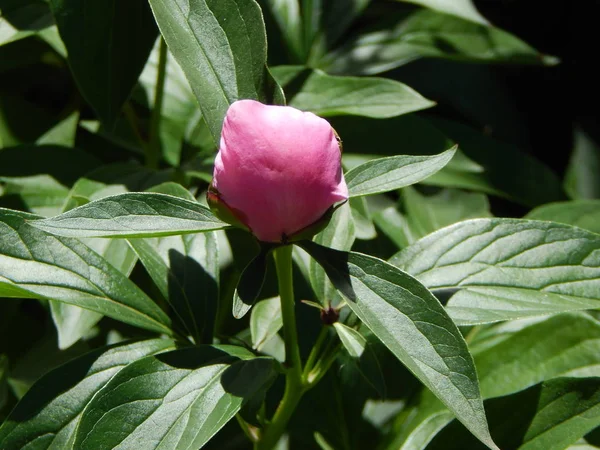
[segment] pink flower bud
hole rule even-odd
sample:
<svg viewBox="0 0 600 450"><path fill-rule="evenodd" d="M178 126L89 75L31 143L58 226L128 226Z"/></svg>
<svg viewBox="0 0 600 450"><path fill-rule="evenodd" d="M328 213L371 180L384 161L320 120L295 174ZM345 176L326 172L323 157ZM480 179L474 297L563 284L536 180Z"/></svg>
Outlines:
<svg viewBox="0 0 600 450"><path fill-rule="evenodd" d="M208 197L210 203L221 217L228 214L230 222L237 220L251 231L259 240L269 242L285 242L294 235L319 221L334 204L348 199L348 191L341 168L341 151L335 132L327 121L311 113L301 111L291 107L268 106L252 100L240 100L229 106L224 122L219 150L215 162L214 175ZM228 209L227 214L223 214L222 205Z"/></svg>

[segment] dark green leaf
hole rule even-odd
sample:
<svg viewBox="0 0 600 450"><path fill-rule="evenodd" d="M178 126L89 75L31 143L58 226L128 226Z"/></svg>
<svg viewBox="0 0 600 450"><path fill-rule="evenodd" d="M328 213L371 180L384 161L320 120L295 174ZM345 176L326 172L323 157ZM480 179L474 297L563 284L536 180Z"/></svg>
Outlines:
<svg viewBox="0 0 600 450"><path fill-rule="evenodd" d="M130 344L99 349L73 360L43 376L27 393L0 428L0 449L47 449L52 448L64 450L73 449L75 431L81 419L83 410L102 387L121 370L135 360L146 356L175 348L173 341L165 339L155 339Z"/></svg>
<svg viewBox="0 0 600 450"><path fill-rule="evenodd" d="M0 6L0 46L32 35L53 26L54 22L51 12L46 2L42 0L4 0Z"/></svg>
<svg viewBox="0 0 600 450"><path fill-rule="evenodd" d="M598 347L600 343L600 324L595 320L582 314L564 314L535 322L522 322L521 326L514 322L494 326L473 334L470 345L478 372L483 399L503 396L524 390L542 381L561 376L592 376L598 373L600 358ZM429 393L424 393L419 404L417 414L403 423L399 433L387 449L402 450L422 448L443 428L452 421L452 414L435 398Z"/></svg>
<svg viewBox="0 0 600 450"><path fill-rule="evenodd" d="M489 412L491 433L503 449L536 450L563 450L600 425L600 378L557 378L534 386L518 394L486 401L486 408ZM432 450L453 448L478 450L482 447L458 427L453 424L443 431L429 446ZM452 443L450 448L447 443Z"/></svg>
<svg viewBox="0 0 600 450"><path fill-rule="evenodd" d="M173 310L178 320L186 330L187 334L194 337L197 343L212 342L217 299L219 298L219 262L217 240L215 232L207 232L188 235L149 239L129 239L130 244L165 299ZM181 186L174 183L166 183L150 189L153 191L170 195L196 202L191 193Z"/></svg>
<svg viewBox="0 0 600 450"><path fill-rule="evenodd" d="M75 144L76 133L79 120L79 113L75 112L57 124L37 139L38 145L56 145L68 147L73 147Z"/></svg>
<svg viewBox="0 0 600 450"><path fill-rule="evenodd" d="M306 79L297 93L288 101L289 105L305 111L310 111L322 117L341 115L356 115L377 118L388 118L428 108L434 106L434 102L428 100L406 85L390 79L371 77L347 77L331 76L314 69ZM279 68L272 68L273 72L278 79L277 74ZM290 74L284 74L281 81L285 81L285 76Z"/></svg>
<svg viewBox="0 0 600 450"><path fill-rule="evenodd" d="M363 323L441 400L474 435L491 448L496 448L489 434L474 364L463 337L442 306L428 290L412 277L381 260L365 255L332 250L304 240L300 245L323 266L332 282L347 300L347 304Z"/></svg>
<svg viewBox="0 0 600 450"><path fill-rule="evenodd" d="M58 344L61 349L67 348L89 333L93 327L103 316L99 313L61 302L50 301L50 308L52 317L58 333ZM91 238L82 240L82 242L105 259L111 265L128 278L138 258L125 241L121 240ZM63 211L67 211L80 204L84 204L94 199L98 199L125 189L121 186L108 186L102 183L91 181L83 178L76 182L68 196L67 201L63 202L64 207Z"/></svg>
<svg viewBox="0 0 600 450"><path fill-rule="evenodd" d="M80 450L106 450L118 447L148 449L200 448L223 426L233 417L248 400L268 388L276 375L274 359L266 358L253 358L252 354L238 347L217 347L203 346L178 350L160 355L147 357L132 363L113 378L94 398L85 411L78 429L74 447Z"/></svg>
<svg viewBox="0 0 600 450"><path fill-rule="evenodd" d="M229 226L215 217L210 210L198 203L163 194L151 193L126 193L94 201L53 218L32 222L32 225L47 232L62 236L75 237L156 237L208 231L225 228Z"/></svg>
<svg viewBox="0 0 600 450"><path fill-rule="evenodd" d="M104 124L109 128L114 125L122 106L129 96L144 66L157 35L157 30L146 0L110 0L99 2L92 0L49 0L61 36L68 51L68 61L72 72L82 94L94 109Z"/></svg>
<svg viewBox="0 0 600 450"><path fill-rule="evenodd" d="M272 247L265 245L261 245L260 251L246 266L242 272L233 296L233 305L232 312L234 317L238 319L242 318L250 309L254 305L260 294L265 280L267 268L267 258Z"/></svg>
<svg viewBox="0 0 600 450"><path fill-rule="evenodd" d="M532 207L545 203L567 199L560 180L545 164L514 147L495 140L469 127L456 122L439 119L432 119L432 123L453 140L460 143L460 147L467 157L479 164L484 170L479 174L472 174L472 178L477 179L477 184L483 188L476 189L490 194L501 195L524 205ZM469 184L462 179L441 180L445 186L470 188ZM491 189L484 187L481 177ZM510 177L505 175L511 173Z"/></svg>
<svg viewBox="0 0 600 450"><path fill-rule="evenodd" d="M548 222L511 219L476 219L458 223L431 234L392 257L390 262L416 277L430 289L454 293L448 304L448 311L457 323L464 324L484 323L584 309L594 309L600 307L600 295L598 291L600 276L600 236L574 227Z"/></svg>
<svg viewBox="0 0 600 450"><path fill-rule="evenodd" d="M161 0L149 0L162 34L173 55L183 70L197 98L204 117L215 142L219 142L222 124L227 109L231 103L239 99L248 98L270 103L279 95L280 90L266 69L266 36L262 14L258 4L253 0L175 0L168 2Z"/></svg>
<svg viewBox="0 0 600 450"><path fill-rule="evenodd" d="M170 319L160 308L133 283L101 257L79 241L74 239L51 236L27 224L34 220L36 216L4 209L0 209L0 296L45 299L60 301L95 311L124 322L161 333L172 334Z"/></svg>
<svg viewBox="0 0 600 450"><path fill-rule="evenodd" d="M196 98L181 68L171 53L167 49L166 72L163 90L162 107L161 111L162 115L159 125L163 157L171 166L177 166L181 163L182 141L186 138L192 124L199 120L201 116ZM158 40L141 74L139 82L143 89L145 96L134 90L134 98L139 102L153 108L155 104L156 85L158 75L160 52L159 48L162 40Z"/></svg>
<svg viewBox="0 0 600 450"><path fill-rule="evenodd" d="M302 19L300 8L299 0L265 0L266 3L282 33L288 48L298 61L305 59L305 47L303 38Z"/></svg>
<svg viewBox="0 0 600 450"><path fill-rule="evenodd" d="M7 384L8 374L8 367L9 369L8 358L4 355L0 355L0 412L4 408L8 395L8 388Z"/></svg>
<svg viewBox="0 0 600 450"><path fill-rule="evenodd" d="M375 352L365 337L358 331L339 322L333 323L333 325L343 345L354 364L358 372L369 385L378 393L380 397L385 398L386 394L386 385L380 365Z"/></svg>
<svg viewBox="0 0 600 450"><path fill-rule="evenodd" d="M579 201L560 202L543 205L531 211L524 218L535 220L547 220L576 226L596 233L600 233L600 200L577 200Z"/></svg>
<svg viewBox="0 0 600 450"><path fill-rule="evenodd" d="M600 323L587 315L581 313L560 314L537 323L523 324L522 329L508 324L501 324L476 334L472 342L472 350L478 371L483 398L499 397L523 390L542 381L561 376L574 376L581 377L597 375L600 367Z"/></svg>
<svg viewBox="0 0 600 450"><path fill-rule="evenodd" d="M96 158L85 152L73 148L51 145L21 145L0 150L0 176L7 177L24 177L45 174L50 175L60 182L69 185L86 173L97 167L100 163Z"/></svg>
<svg viewBox="0 0 600 450"><path fill-rule="evenodd" d="M422 57L433 57L451 59L462 61L495 62L529 64L556 64L556 58L543 55L527 44L506 31L472 22L453 16L429 10L418 10L409 15L401 14L395 23L390 27L368 32L348 41L340 48L330 53L316 65L329 73L342 74L374 74L386 71Z"/></svg>
<svg viewBox="0 0 600 450"><path fill-rule="evenodd" d="M442 169L454 156L456 148L454 148L435 156L415 156L403 155L374 159L350 170L345 176L349 191L352 197L382 193L417 183Z"/></svg>
<svg viewBox="0 0 600 450"><path fill-rule="evenodd" d="M68 188L49 175L34 175L22 177L6 177L0 176L0 184L1 188L0 197L5 196L17 196L29 212L46 217L58 214L62 211L62 207L69 192Z"/></svg>

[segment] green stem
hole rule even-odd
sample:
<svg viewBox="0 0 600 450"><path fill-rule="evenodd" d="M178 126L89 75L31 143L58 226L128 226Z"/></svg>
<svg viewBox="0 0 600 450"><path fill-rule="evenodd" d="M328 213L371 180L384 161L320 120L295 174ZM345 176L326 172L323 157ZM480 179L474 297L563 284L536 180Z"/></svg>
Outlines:
<svg viewBox="0 0 600 450"><path fill-rule="evenodd" d="M306 376L312 369L317 358L321 352L323 345L329 334L328 331L328 327L324 326L321 329L314 346L313 347L305 365L303 376L304 381L306 381Z"/></svg>
<svg viewBox="0 0 600 450"><path fill-rule="evenodd" d="M302 364L300 356L296 323L292 273L292 245L287 245L276 249L274 253L278 279L282 314L286 359L285 363L286 371L286 383L283 397L271 421L264 430L259 440L255 445L255 450L270 450L275 446L283 434L290 419L305 391L302 378Z"/></svg>
<svg viewBox="0 0 600 450"><path fill-rule="evenodd" d="M146 165L150 168L158 168L161 147L160 140L160 123L162 116L162 108L164 96L164 91L166 75L167 55L167 46L162 36L159 43L159 57L155 90L154 101L154 105L151 117L149 135L149 144L146 148Z"/></svg>

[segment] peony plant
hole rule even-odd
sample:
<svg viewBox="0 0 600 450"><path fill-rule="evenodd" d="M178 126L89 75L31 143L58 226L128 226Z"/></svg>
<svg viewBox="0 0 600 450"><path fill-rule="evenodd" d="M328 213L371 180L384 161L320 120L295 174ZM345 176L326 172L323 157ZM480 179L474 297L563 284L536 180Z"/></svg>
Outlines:
<svg viewBox="0 0 600 450"><path fill-rule="evenodd" d="M421 449L585 450L599 447L600 361L598 308L600 297L600 207L591 197L597 187L582 157L594 159L589 136L580 136L565 183L542 162L492 137L517 127L503 94L481 98L481 92L497 92L483 63L554 65L558 59L541 53L483 16L471 2L413 1L136 0L104 2L84 0L21 0L0 6L0 76L5 86L0 108L0 449L125 450L244 449L398 450ZM429 116L419 112L437 105L400 81L405 77L441 104Z"/></svg>

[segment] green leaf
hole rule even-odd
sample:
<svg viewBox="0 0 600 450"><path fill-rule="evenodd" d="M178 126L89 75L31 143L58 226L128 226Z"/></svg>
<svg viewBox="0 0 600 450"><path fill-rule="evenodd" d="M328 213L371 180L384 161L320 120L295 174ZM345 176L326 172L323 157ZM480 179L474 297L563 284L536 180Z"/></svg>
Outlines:
<svg viewBox="0 0 600 450"><path fill-rule="evenodd" d="M308 76L297 93L288 101L289 105L305 111L310 111L322 117L341 115L356 115L374 118L388 118L432 107L435 103L426 99L406 85L390 79L371 77L350 77L330 76L319 70L313 70ZM277 79L277 68L272 68L273 71ZM282 84L285 89L285 83Z"/></svg>
<svg viewBox="0 0 600 450"><path fill-rule="evenodd" d="M169 304L188 335L193 336L197 343L212 342L217 299L219 298L219 263L217 238L214 232L149 239L129 239L130 244L165 299ZM176 183L166 183L150 189L153 191L183 198L195 203L196 201L189 191Z"/></svg>
<svg viewBox="0 0 600 450"><path fill-rule="evenodd" d="M497 28L486 26L456 17L430 10L419 10L407 15L401 13L392 26L357 35L354 39L348 39L344 45L325 56L316 66L329 73L338 74L359 74L363 75L380 73L408 63L422 57L434 57L461 61L514 63L521 64L556 64L556 58L543 55L527 44L509 33Z"/></svg>
<svg viewBox="0 0 600 450"><path fill-rule="evenodd" d="M259 253L246 265L241 274L233 296L232 314L237 319L242 318L252 307L258 298L260 294L265 280L267 268L267 258L272 248L270 245L261 245Z"/></svg>
<svg viewBox="0 0 600 450"><path fill-rule="evenodd" d="M298 61L302 61L305 56L305 51L303 39L302 18L300 8L299 0L266 0L265 2L272 14L286 42L287 47Z"/></svg>
<svg viewBox="0 0 600 450"><path fill-rule="evenodd" d="M38 138L37 143L40 145L59 145L67 147L74 147L77 128L79 120L79 112L75 112L64 119Z"/></svg>
<svg viewBox="0 0 600 450"><path fill-rule="evenodd" d="M600 277L600 236L574 227L548 222L511 219L476 219L458 223L431 234L390 258L391 263L414 276L430 289L454 293L446 308L458 324L478 324L585 309L594 309L600 307L598 288Z"/></svg>
<svg viewBox="0 0 600 450"><path fill-rule="evenodd" d="M339 322L333 323L333 325L343 345L354 364L358 372L367 383L383 398L385 398L386 392L386 386L380 364L372 347L364 336L358 331Z"/></svg>
<svg viewBox="0 0 600 450"><path fill-rule="evenodd" d="M580 313L570 313L551 317L536 323L526 324L520 329L502 324L476 335L472 342L472 349L480 380L481 391L484 398L499 397L517 392L548 379L564 376L575 377L596 376L600 367L600 323L587 315Z"/></svg>
<svg viewBox="0 0 600 450"><path fill-rule="evenodd" d="M88 334L93 327L103 317L99 313L61 302L50 301L50 307L53 321L57 329L58 335L58 345L60 349L68 348L80 339ZM126 277L129 277L137 261L136 254L128 247L127 243L121 240L97 239L85 239L84 242L89 248L105 259L107 263L111 265Z"/></svg>
<svg viewBox="0 0 600 450"><path fill-rule="evenodd" d="M95 311L129 324L170 335L173 334L169 317L147 296L134 284L105 260L78 240L51 236L29 225L37 217L28 214L4 209L0 209L0 296L45 299L60 301Z"/></svg>
<svg viewBox="0 0 600 450"><path fill-rule="evenodd" d="M479 13L471 0L399 0L419 5L431 9L477 23L484 25L489 25L488 21Z"/></svg>
<svg viewBox="0 0 600 450"><path fill-rule="evenodd" d="M528 213L525 218L533 220L544 220L557 222L575 226L600 234L600 200L576 200L578 201L560 202L543 205L536 208Z"/></svg>
<svg viewBox="0 0 600 450"><path fill-rule="evenodd" d="M0 11L0 46L19 40L40 32L53 26L54 22L51 12L46 2L42 0L3 0Z"/></svg>
<svg viewBox="0 0 600 450"><path fill-rule="evenodd" d="M97 167L100 163L94 156L77 149L52 145L20 145L0 150L0 164L1 170L0 175L6 177L24 177L45 174L52 176L58 181L64 184L70 185L86 173Z"/></svg>
<svg viewBox="0 0 600 450"><path fill-rule="evenodd" d="M496 448L489 434L474 364L464 339L437 299L423 286L409 275L381 260L365 255L332 250L304 240L300 245L324 267L331 281L347 300L347 304L363 323L435 394L475 436L491 448Z"/></svg>
<svg viewBox="0 0 600 450"><path fill-rule="evenodd" d="M542 320L513 322L501 324L486 328L472 334L470 345L478 371L482 395L484 399L503 396L524 390L542 381L556 377L565 376L585 377L597 374L600 361L600 354L597 349L600 344L600 324L595 320L583 314L563 314ZM401 425L400 432L387 448L398 450L418 449L424 448L442 428L452 421L452 415L431 393L423 393L416 414Z"/></svg>
<svg viewBox="0 0 600 450"><path fill-rule="evenodd" d="M436 155L456 145L456 144L428 121L413 114L387 119L371 119L348 116L331 117L330 121L344 141L343 163L346 168L351 169L370 160L383 156L394 156L400 153L412 155ZM504 195L496 186L491 184L484 167L472 159L473 154L477 157L479 149L474 147L468 158L459 148L449 163L437 173L422 181L422 183L438 186L464 188L499 195ZM410 145L395 145L398 136L403 136L403 142L410 142ZM491 169L503 161L498 157L490 161ZM500 175L494 178L498 185L501 181ZM490 150L486 146L486 152Z"/></svg>
<svg viewBox="0 0 600 450"><path fill-rule="evenodd" d="M487 217L491 216L489 209L489 203L486 196L482 194L465 192L457 190L445 189L431 196L427 196L420 193L415 189L408 187L402 190L402 197L410 231L407 239L412 243L421 238L448 225L467 219Z"/></svg>
<svg viewBox="0 0 600 450"><path fill-rule="evenodd" d="M576 127L574 131L575 136L574 148L572 152L565 176L564 185L571 198L578 199L589 199L600 198L600 182L597 176L600 170L600 149L588 133L579 127Z"/></svg>
<svg viewBox="0 0 600 450"><path fill-rule="evenodd" d="M252 310L250 320L250 328L252 344L253 349L260 350L272 337L276 335L283 325L281 310L281 303L279 297L274 297L257 302Z"/></svg>
<svg viewBox="0 0 600 450"><path fill-rule="evenodd" d="M374 239L377 235L377 234L367 202L365 197L355 197L348 200L351 208L352 216L355 226L356 238L366 240Z"/></svg>
<svg viewBox="0 0 600 450"><path fill-rule="evenodd" d="M4 177L0 176L0 186L2 186L2 192L0 192L0 197L18 196L20 200L27 210L35 214L46 217L55 215L61 212L64 201L69 192L68 188L49 175L32 175L34 176L16 177Z"/></svg>
<svg viewBox="0 0 600 450"><path fill-rule="evenodd" d="M174 0L167 2L160 0L149 0L162 34L173 55L183 70L197 98L204 117L215 142L219 142L223 119L230 104L239 99L249 98L271 104L274 99L281 101L280 89L266 69L267 46L265 28L261 11L257 3L253 0Z"/></svg>
<svg viewBox="0 0 600 450"><path fill-rule="evenodd" d="M222 427L231 419L250 398L266 390L276 375L274 359L266 358L253 358L252 354L238 347L219 347L203 346L178 350L161 355L146 357L131 364L114 377L94 398L85 411L78 429L74 447L80 450L108 450L116 447L149 449L200 448Z"/></svg>
<svg viewBox="0 0 600 450"><path fill-rule="evenodd" d="M543 163L512 146L493 139L476 130L456 122L440 119L431 119L431 123L452 139L460 143L460 147L467 157L479 164L484 170L479 174L471 174L471 178L476 178L477 190L488 193L502 196L529 207L539 206L540 204L567 199L558 176ZM468 180L462 179L439 179L434 181L443 182L444 186L470 188ZM487 180L482 184L481 179ZM507 177L508 172L511 176Z"/></svg>
<svg viewBox="0 0 600 450"><path fill-rule="evenodd" d="M146 356L169 350L175 347L173 341L165 339L155 339L94 350L53 370L37 381L12 412L0 428L0 449L45 449L52 448L64 450L73 450L75 431L80 422L84 408L88 405L96 393L112 379L116 374L133 361Z"/></svg>
<svg viewBox="0 0 600 450"><path fill-rule="evenodd" d="M349 202L347 202L336 209L329 223L325 229L314 237L314 241L320 245L338 250L350 251L355 240L355 225ZM329 306L338 304L341 299L336 289L332 284L321 266L318 262L311 258L308 263L309 275L309 280L316 297L323 306Z"/></svg>
<svg viewBox="0 0 600 450"><path fill-rule="evenodd" d="M486 408L489 412L491 431L501 448L525 450L563 450L600 425L600 378L595 377L585 379L561 378L550 380L532 387L515 395L486 401ZM480 448L472 438L452 424L439 434L429 447L433 450L448 448L448 442L452 442L454 448L464 448L475 449Z"/></svg>
<svg viewBox="0 0 600 450"><path fill-rule="evenodd" d="M151 193L127 193L99 199L53 218L31 222L32 225L49 233L71 237L156 237L209 231L225 228L229 226L215 217L210 210L198 203L163 194Z"/></svg>
<svg viewBox="0 0 600 450"><path fill-rule="evenodd" d="M89 334L91 330L103 316L95 312L62 302L50 301L50 308L53 320L58 333L58 345L60 349L66 349L83 337ZM83 243L103 258L126 277L130 275L137 261L136 255L124 240L102 239L95 238L91 239L82 239ZM120 186L108 186L102 183L92 181L82 178L76 182L64 203L64 211L71 209L80 203L84 204L93 199L101 198L124 188Z"/></svg>
<svg viewBox="0 0 600 450"><path fill-rule="evenodd" d="M166 72L163 88L163 95L161 112L162 116L159 125L163 157L169 164L176 167L181 163L182 142L186 138L190 127L201 118L196 98L181 68L171 53L167 49ZM154 108L159 66L161 40L158 39L142 72L139 81L143 90L135 91L132 96L138 103Z"/></svg>
<svg viewBox="0 0 600 450"><path fill-rule="evenodd" d="M457 148L453 148L438 155L432 156L415 156L403 155L374 159L350 170L345 176L351 197L376 194L398 189L419 182L440 170L451 160Z"/></svg>
<svg viewBox="0 0 600 450"><path fill-rule="evenodd" d="M8 388L7 384L9 364L8 358L4 355L0 355L0 410L3 409L8 397Z"/></svg>
<svg viewBox="0 0 600 450"><path fill-rule="evenodd" d="M50 0L50 5L56 21L60 35L68 51L68 62L79 89L101 120L108 128L112 128L118 118L122 106L127 99L143 68L157 36L157 30L146 0L129 0L125 2L117 0L99 2L92 0Z"/></svg>

